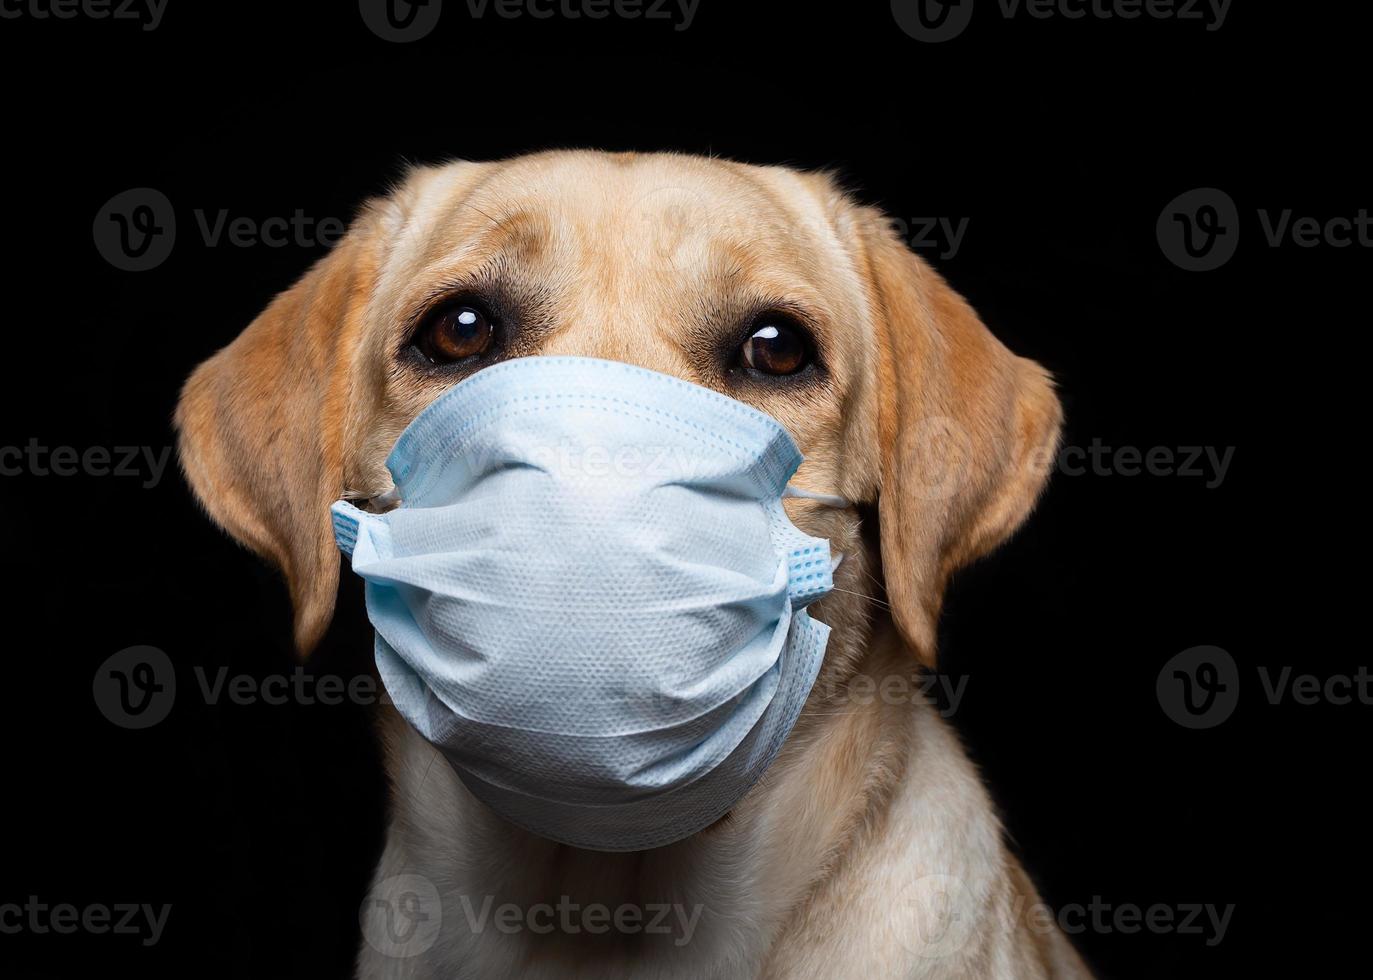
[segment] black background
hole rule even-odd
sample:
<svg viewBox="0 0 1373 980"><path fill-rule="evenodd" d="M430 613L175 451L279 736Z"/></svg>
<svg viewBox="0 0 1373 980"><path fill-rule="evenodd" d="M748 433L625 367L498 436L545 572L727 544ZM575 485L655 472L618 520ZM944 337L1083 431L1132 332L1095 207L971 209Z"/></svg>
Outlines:
<svg viewBox="0 0 1373 980"><path fill-rule="evenodd" d="M942 671L969 684L954 721L986 777L1015 845L1050 905L1235 904L1225 936L1089 930L1075 939L1103 977L1221 976L1249 965L1331 976L1341 948L1366 921L1362 794L1370 706L1265 702L1257 666L1328 676L1355 672L1368 647L1339 623L1364 604L1363 417L1367 248L1267 246L1258 208L1331 218L1368 208L1366 30L1347 10L1236 2L1221 30L1178 20L1004 19L984 0L965 35L943 44L920 44L897 27L887 3L703 2L688 31L664 22L476 19L452 0L432 36L410 45L387 43L367 31L354 4L171 3L157 31L114 20L0 19L5 143L3 446L167 446L178 385L325 250L323 246L206 246L193 215L346 217L414 161L497 157L553 146L707 152L752 161L838 168L863 197L898 215L970 219L957 256L923 250L1014 350L1042 361L1059 378L1071 445L1237 448L1222 485L1184 476L1058 475L1025 531L954 582L942 628ZM381 844L385 788L365 706L205 704L193 668L262 676L291 670L288 603L277 576L214 529L197 510L173 465L153 489L130 477L4 476L4 835L0 901L172 904L160 944L115 935L0 934L0 972L8 976L346 976L358 942L357 909ZM91 698L95 669L115 651L142 643L169 653L181 688L169 719L145 732L112 726ZM1225 647L1240 665L1243 692L1233 717L1211 730L1185 730L1161 711L1154 682L1170 656L1201 643ZM151 272L122 272L104 261L92 242L92 220L110 196L134 186L160 189L175 205L179 232L170 258ZM1215 272L1184 273L1160 253L1154 222L1176 194L1210 185L1230 193L1242 219L1237 256ZM369 633L356 581L347 576L333 629L307 669L348 677L368 670Z"/></svg>

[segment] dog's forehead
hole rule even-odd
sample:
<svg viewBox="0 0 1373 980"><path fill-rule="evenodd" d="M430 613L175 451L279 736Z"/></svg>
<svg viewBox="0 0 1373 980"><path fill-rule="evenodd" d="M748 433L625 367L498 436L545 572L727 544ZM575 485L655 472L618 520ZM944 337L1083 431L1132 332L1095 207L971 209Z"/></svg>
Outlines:
<svg viewBox="0 0 1373 980"><path fill-rule="evenodd" d="M783 168L750 166L727 161L670 154L620 154L573 152L542 154L485 164L453 164L421 174L410 202L406 233L416 257L435 262L481 240L497 247L521 247L532 256L564 257L573 252L614 260L621 269L644 265L649 273L665 265L676 271L708 265L733 252L747 254L754 264L814 269L818 261L842 265L846 254L835 220L838 195L822 193L824 181Z"/></svg>

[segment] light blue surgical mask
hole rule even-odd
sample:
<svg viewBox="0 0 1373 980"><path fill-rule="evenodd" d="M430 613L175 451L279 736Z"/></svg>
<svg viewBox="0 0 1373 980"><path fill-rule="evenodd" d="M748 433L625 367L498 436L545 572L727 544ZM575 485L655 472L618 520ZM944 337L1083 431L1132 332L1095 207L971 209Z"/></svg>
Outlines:
<svg viewBox="0 0 1373 980"><path fill-rule="evenodd" d="M803 457L778 421L738 401L676 378L617 362L580 358L527 357L483 369L435 400L402 434L387 462L401 506L384 513L367 512L341 500L332 508L337 541L364 580L379 673L399 712L446 757L470 791L510 822L553 840L589 849L627 852L669 844L704 828L731 809L769 767L795 722L818 673L830 629L804 610L833 587L829 542L800 532L782 510L783 495L805 495L831 506L848 506L843 499L786 488Z"/></svg>

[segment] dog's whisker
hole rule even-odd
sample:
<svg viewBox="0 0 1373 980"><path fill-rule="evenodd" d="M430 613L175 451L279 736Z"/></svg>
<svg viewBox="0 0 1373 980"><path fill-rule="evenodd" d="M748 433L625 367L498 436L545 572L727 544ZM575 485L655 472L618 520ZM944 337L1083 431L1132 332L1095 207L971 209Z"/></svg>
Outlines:
<svg viewBox="0 0 1373 980"><path fill-rule="evenodd" d="M890 610L890 605L883 600L855 591L840 588L835 586L832 591L851 595L865 599L884 609Z"/></svg>
<svg viewBox="0 0 1373 980"><path fill-rule="evenodd" d="M497 227L500 227L500 222L488 213L470 202L464 202L465 206L466 206L485 217Z"/></svg>
<svg viewBox="0 0 1373 980"><path fill-rule="evenodd" d="M420 791L423 787L435 760L440 757L439 751L435 749L422 775L419 783L416 788L415 793L417 798Z"/></svg>
<svg viewBox="0 0 1373 980"><path fill-rule="evenodd" d="M879 580L870 572L865 568L861 568L860 570L864 576L876 586L880 590L885 591L885 586L883 582Z"/></svg>

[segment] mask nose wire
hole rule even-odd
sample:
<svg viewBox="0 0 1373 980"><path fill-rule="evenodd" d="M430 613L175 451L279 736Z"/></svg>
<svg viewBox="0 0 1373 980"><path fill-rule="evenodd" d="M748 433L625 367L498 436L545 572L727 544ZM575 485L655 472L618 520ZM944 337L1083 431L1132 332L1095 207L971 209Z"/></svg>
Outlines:
<svg viewBox="0 0 1373 980"><path fill-rule="evenodd" d="M784 489L781 496L810 500L832 508L843 509L850 507L853 503L841 496L814 492L788 485ZM401 498L398 488L394 488L370 499L375 506L387 507L400 502Z"/></svg>
<svg viewBox="0 0 1373 980"><path fill-rule="evenodd" d="M814 492L788 485L783 489L782 498L790 497L811 500L833 508L842 509L851 507L853 503L841 496Z"/></svg>
<svg viewBox="0 0 1373 980"><path fill-rule="evenodd" d="M783 490L782 497L789 497L810 500L832 508L845 509L852 506L851 502L842 496L814 492L788 485ZM387 507L398 503L402 500L398 488L393 488L370 499L374 506Z"/></svg>

